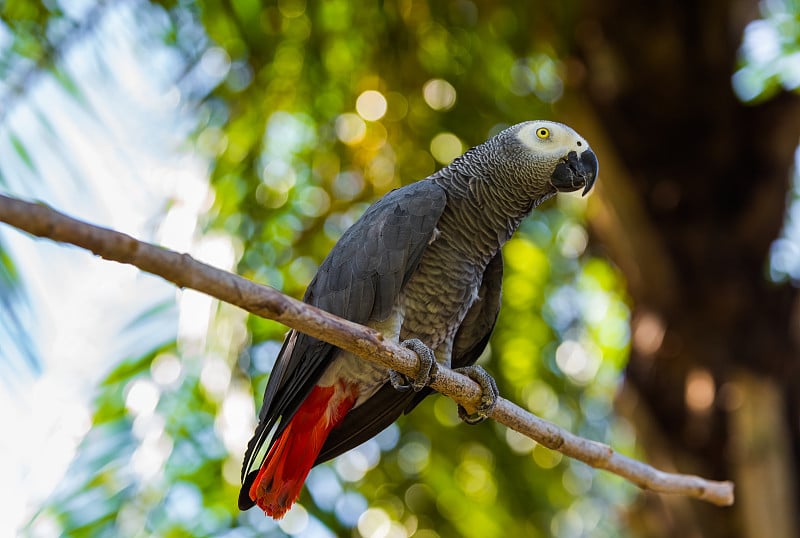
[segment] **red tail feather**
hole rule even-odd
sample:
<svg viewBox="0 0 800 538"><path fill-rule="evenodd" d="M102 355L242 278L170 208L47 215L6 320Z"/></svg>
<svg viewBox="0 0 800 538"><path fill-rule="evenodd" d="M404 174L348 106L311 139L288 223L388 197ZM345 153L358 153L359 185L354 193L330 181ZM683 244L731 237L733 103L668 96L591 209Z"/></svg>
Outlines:
<svg viewBox="0 0 800 538"><path fill-rule="evenodd" d="M353 406L357 398L354 389L337 382L334 386L315 386L271 448L249 492L249 496L271 517L280 519L298 498L304 482L330 432Z"/></svg>

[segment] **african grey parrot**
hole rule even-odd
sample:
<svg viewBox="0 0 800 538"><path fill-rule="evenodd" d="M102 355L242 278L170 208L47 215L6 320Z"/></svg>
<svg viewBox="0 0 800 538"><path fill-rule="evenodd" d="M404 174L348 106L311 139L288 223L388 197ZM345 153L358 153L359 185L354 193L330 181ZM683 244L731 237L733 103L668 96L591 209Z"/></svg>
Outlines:
<svg viewBox="0 0 800 538"><path fill-rule="evenodd" d="M239 506L243 511L257 504L271 517L281 518L296 500L311 468L358 445L379 433L405 412L410 412L432 389L425 387L435 373L436 363L464 369L484 387L484 402L477 415L469 418L460 408L460 416L471 423L486 417L497 397L493 379L473 365L487 344L499 310L503 263L500 249L531 210L557 193L583 189L584 196L593 187L598 171L597 159L585 140L566 125L546 121L531 121L514 125L454 160L451 164L423 180L392 191L371 206L357 222L346 231L323 262L306 291L304 301L339 316L374 328L418 353L422 367L417 379L409 381L396 373L359 358L332 345L293 330L288 333L267 383L257 428L244 456Z"/></svg>

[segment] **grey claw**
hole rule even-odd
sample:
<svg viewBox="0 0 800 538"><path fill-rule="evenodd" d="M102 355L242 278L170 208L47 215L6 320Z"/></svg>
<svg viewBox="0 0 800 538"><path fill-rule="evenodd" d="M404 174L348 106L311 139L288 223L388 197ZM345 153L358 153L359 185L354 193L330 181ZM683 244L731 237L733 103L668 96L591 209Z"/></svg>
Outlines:
<svg viewBox="0 0 800 538"><path fill-rule="evenodd" d="M417 338L401 341L400 345L414 351L418 356L420 363L420 367L414 379L409 380L407 377L392 370L389 370L389 380L393 387L398 391L405 392L410 389L415 392L419 392L431 382L438 368L433 351Z"/></svg>
<svg viewBox="0 0 800 538"><path fill-rule="evenodd" d="M454 369L454 371L464 374L480 385L482 389L481 402L477 408L475 413L471 414L467 413L466 409L459 405L458 410L459 418L466 423L472 425L477 424L484 421L492 412L497 403L499 396L499 391L495 380L480 366L475 365Z"/></svg>
<svg viewBox="0 0 800 538"><path fill-rule="evenodd" d="M389 380L393 388L400 392L406 392L412 388L412 385L409 383L407 378L403 375L391 369L388 371L389 375Z"/></svg>

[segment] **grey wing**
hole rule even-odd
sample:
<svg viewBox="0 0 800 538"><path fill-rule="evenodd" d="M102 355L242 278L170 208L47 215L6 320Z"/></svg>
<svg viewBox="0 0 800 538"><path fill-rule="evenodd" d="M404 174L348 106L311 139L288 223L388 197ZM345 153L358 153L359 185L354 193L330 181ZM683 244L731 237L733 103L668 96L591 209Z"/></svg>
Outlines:
<svg viewBox="0 0 800 538"><path fill-rule="evenodd" d="M331 432L315 464L329 460L366 441L385 429L404 413L408 413L434 390L426 387L419 392L399 392L386 382L374 395L361 405L348 413L340 425ZM454 343L451 367L456 368L474 364L486 348L497 319L501 302L503 267L502 253L498 251L485 270L479 292L479 298L471 307L457 332Z"/></svg>
<svg viewBox="0 0 800 538"><path fill-rule="evenodd" d="M370 207L356 223L346 231L323 262L305 294L304 301L317 307L360 324L386 319L392 311L396 299L401 289L416 269L423 252L432 238L436 224L446 204L445 190L429 180L423 180L390 192ZM291 331L285 341L267 385L256 431L247 448L242 469L243 484L239 502L240 507L252 504L247 492L267 451L260 450L275 427L274 439L281 433L337 352L336 347L304 334Z"/></svg>

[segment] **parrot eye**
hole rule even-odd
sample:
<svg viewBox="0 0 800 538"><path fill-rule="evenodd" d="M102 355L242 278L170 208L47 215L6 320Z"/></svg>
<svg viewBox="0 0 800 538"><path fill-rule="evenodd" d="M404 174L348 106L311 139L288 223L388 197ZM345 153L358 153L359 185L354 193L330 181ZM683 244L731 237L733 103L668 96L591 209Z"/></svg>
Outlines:
<svg viewBox="0 0 800 538"><path fill-rule="evenodd" d="M550 137L550 130L546 128L542 127L541 127L536 130L536 136L540 139L544 140Z"/></svg>

